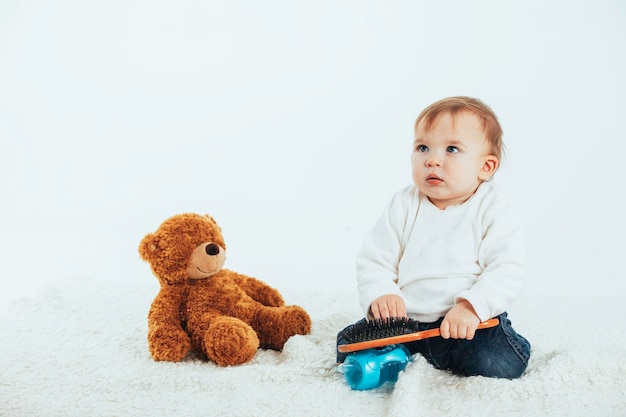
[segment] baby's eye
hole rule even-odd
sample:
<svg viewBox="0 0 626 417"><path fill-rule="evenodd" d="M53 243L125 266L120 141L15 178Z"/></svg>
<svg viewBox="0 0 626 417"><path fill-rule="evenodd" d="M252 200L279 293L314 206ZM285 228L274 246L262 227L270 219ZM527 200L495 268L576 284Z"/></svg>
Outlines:
<svg viewBox="0 0 626 417"><path fill-rule="evenodd" d="M446 149L447 152L450 153L458 153L459 151L459 149L455 146L448 146Z"/></svg>
<svg viewBox="0 0 626 417"><path fill-rule="evenodd" d="M428 147L425 145L421 144L416 146L416 151L419 152L426 152L428 151Z"/></svg>

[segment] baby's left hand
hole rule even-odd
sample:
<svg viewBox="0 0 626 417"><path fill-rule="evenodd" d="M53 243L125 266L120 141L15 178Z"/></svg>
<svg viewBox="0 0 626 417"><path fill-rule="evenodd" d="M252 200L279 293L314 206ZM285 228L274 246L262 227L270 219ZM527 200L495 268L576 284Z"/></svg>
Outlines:
<svg viewBox="0 0 626 417"><path fill-rule="evenodd" d="M479 318L476 314L471 304L466 300L460 300L445 316L440 327L441 336L445 339L453 338L454 339L464 339L471 340L474 338L475 332L480 322Z"/></svg>

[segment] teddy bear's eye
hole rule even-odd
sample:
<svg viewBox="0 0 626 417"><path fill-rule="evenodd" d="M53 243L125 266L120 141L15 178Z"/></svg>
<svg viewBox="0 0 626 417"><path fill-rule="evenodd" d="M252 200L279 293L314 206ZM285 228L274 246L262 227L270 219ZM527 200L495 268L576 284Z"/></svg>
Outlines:
<svg viewBox="0 0 626 417"><path fill-rule="evenodd" d="M219 254L219 247L217 244L211 243L206 246L205 250L208 255L213 256Z"/></svg>

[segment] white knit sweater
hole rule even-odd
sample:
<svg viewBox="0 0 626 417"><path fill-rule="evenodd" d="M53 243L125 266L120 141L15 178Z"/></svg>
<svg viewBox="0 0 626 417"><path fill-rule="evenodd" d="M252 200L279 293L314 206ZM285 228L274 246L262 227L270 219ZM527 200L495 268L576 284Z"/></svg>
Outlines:
<svg viewBox="0 0 626 417"><path fill-rule="evenodd" d="M409 186L396 193L380 219L365 240L357 260L357 282L361 307L367 316L372 301L383 294L396 294L403 297L409 317L422 322L432 322L443 316L461 298L469 301L481 320L486 320L505 311L521 291L525 275L525 244L520 218L511 206L508 200L493 183L482 183L474 195L463 204L440 210L413 186Z"/></svg>

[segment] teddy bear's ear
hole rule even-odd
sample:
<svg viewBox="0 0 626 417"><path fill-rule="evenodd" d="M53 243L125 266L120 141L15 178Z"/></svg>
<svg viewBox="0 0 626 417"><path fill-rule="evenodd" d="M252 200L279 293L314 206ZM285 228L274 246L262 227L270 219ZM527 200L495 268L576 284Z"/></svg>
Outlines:
<svg viewBox="0 0 626 417"><path fill-rule="evenodd" d="M142 240L139 246L139 251L141 258L145 261L149 261L151 255L157 248L157 243L158 237L153 233L148 233Z"/></svg>
<svg viewBox="0 0 626 417"><path fill-rule="evenodd" d="M217 222L213 217L208 214L205 214L205 217L209 219L220 231L222 230L220 226L219 226Z"/></svg>

